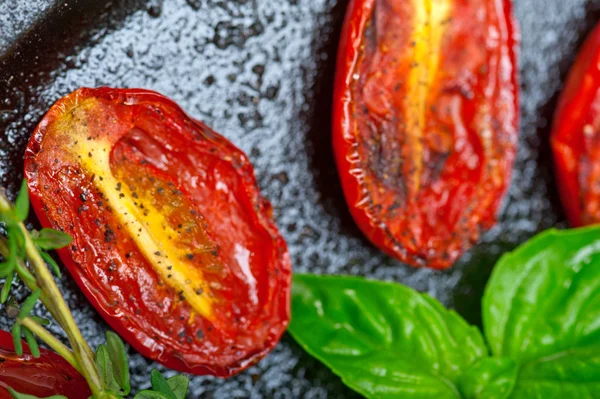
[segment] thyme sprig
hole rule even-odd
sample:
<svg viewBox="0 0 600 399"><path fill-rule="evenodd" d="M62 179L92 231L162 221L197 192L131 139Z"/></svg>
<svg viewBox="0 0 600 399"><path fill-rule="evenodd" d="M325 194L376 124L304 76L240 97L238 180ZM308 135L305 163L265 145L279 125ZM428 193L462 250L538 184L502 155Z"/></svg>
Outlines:
<svg viewBox="0 0 600 399"><path fill-rule="evenodd" d="M72 238L66 233L51 229L29 232L24 224L28 216L30 205L26 181L23 181L20 191L13 205L9 200L4 189L0 187L0 221L6 232L6 237L0 235L0 254L5 260L0 265L0 279L5 279L0 294L0 303L5 304L9 314L16 315L12 330L15 352L19 355L23 354L22 337L26 341L34 357L39 357L40 353L37 338L60 355L84 377L90 388L93 399L114 399L127 397L130 393L129 369L127 353L124 345L118 335L112 332L107 332L106 343L99 346L96 352L92 350L83 337L49 269L60 279L60 268L47 251L63 248L71 244ZM152 370L151 377L152 390L139 392L133 399L155 398L164 399L184 399L187 392L189 381L186 377L180 375L166 380L158 371ZM65 345L44 327L50 321L31 315L31 311L39 300L66 334L70 347ZM22 281L32 293L19 305L10 297L11 289L14 281ZM17 399L33 398L32 396L19 393L10 389L11 395ZM65 398L61 396L51 396L56 399Z"/></svg>

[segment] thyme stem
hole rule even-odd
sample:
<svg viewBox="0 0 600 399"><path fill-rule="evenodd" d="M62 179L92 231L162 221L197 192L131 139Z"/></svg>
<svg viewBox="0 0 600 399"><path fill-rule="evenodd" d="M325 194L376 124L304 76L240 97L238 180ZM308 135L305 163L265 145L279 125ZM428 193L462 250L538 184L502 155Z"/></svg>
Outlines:
<svg viewBox="0 0 600 399"><path fill-rule="evenodd" d="M78 363L72 351L63 344L47 330L38 323L28 316L21 321L22 325L28 328L33 333L43 341L51 348L60 355L79 372L82 373Z"/></svg>
<svg viewBox="0 0 600 399"><path fill-rule="evenodd" d="M51 313L64 330L72 347L76 362L79 366L79 370L88 383L94 397L102 397L103 385L100 375L94 361L94 353L84 339L74 320L72 315L50 272L34 244L28 231L23 223L19 221L18 226L23 234L25 242L24 244L26 256L29 261L30 266L35 275L38 288L42 291L43 295L42 301L45 306ZM0 213L8 213L12 211L12 206L4 192L0 190Z"/></svg>

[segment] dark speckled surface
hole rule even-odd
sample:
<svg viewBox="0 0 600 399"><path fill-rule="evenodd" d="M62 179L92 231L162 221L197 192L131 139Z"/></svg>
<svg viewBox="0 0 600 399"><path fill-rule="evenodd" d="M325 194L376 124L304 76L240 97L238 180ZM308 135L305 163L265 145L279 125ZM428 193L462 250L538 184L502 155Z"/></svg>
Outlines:
<svg viewBox="0 0 600 399"><path fill-rule="evenodd" d="M451 270L444 273L411 269L381 254L360 235L346 209L334 167L330 142L330 107L336 45L347 1L321 0L133 0L110 1L84 0L0 0L0 180L13 196L22 176L22 153L35 124L55 100L81 86L143 87L157 90L174 99L193 116L203 120L247 152L254 163L262 191L274 204L278 223L289 244L296 271L355 274L400 282L430 293L458 311L471 322L480 323L480 295L497 257L545 228L564 224L552 179L552 169L547 135L557 94L578 46L600 16L600 0L514 0L522 31L521 74L523 93L520 149L513 183L498 225ZM354 396L333 374L307 355L287 336L277 348L258 365L228 381L198 376L191 381L190 398L349 398ZM87 339L95 346L100 342L106 326L66 275L60 283ZM147 387L151 363L131 351L135 388ZM9 327L2 315L0 327Z"/></svg>

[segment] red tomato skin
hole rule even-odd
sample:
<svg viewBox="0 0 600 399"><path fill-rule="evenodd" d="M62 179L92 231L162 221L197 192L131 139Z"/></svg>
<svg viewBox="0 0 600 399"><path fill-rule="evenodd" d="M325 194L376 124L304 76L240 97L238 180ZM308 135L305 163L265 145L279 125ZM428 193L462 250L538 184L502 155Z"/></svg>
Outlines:
<svg viewBox="0 0 600 399"><path fill-rule="evenodd" d="M372 175L377 168L368 165L375 161L364 154L371 142L364 139L364 127L374 120L368 120L370 113L362 98L370 94L356 95L356 87L365 88L367 79L360 69L365 62L372 62L365 54L368 44L366 36L378 7L396 8L407 15L399 20L382 13L376 18L389 17L385 22L399 24L402 29L381 28L381 32L397 32L403 46L416 46L403 29L409 29L411 25L410 1L380 0L350 0L339 46L333 108L333 146L338 172L349 209L358 226L371 242L386 253L412 266L445 269L451 267L462 254L478 241L480 234L495 224L498 210L509 186L517 148L519 117L519 93L517 59L520 38L517 24L512 14L511 0L451 0L453 6L468 10L471 4L482 10L488 9L489 19L483 26L476 25L468 15L453 13L443 22L465 36L449 44L442 42L440 59L452 65L440 69L439 73L448 78L446 84L437 89L439 95L465 89L471 97L463 102L465 110L462 116L468 134L480 136L481 132L466 125L486 106L495 110L487 115L496 126L492 128L493 146L495 167L494 177L484 171L484 146L475 140L471 144L478 161L474 172L448 171L460 168L450 159L454 156L450 150L447 163L426 160L421 166L426 185L415 190L411 182L405 184L405 194L399 194ZM452 75L461 72L460 51L467 54L466 60L485 57L481 67L489 69L491 75L503 83L497 85L492 96L487 97L481 88L475 84L469 85ZM478 50L487 46L476 46L467 33L470 28L481 36L493 28L498 35L498 52L494 56ZM412 67L420 68L416 62L383 85L368 87L375 90L382 89L397 90ZM400 109L387 106L381 102L379 111L397 116L411 115ZM374 67L386 79L386 68L394 64L390 61L386 64L379 58ZM481 189L478 193L459 198L456 187L467 191ZM376 56L385 57L389 48L373 50ZM415 172L405 170L402 179L412 178ZM426 102L433 112L433 106L442 108L442 104ZM380 100L382 96L377 91L371 100ZM372 201L377 192L381 192L380 201ZM446 194L450 199L440 200L439 192ZM436 181L432 177L437 173L444 176ZM428 129L431 118L425 118L424 122ZM433 151L425 145L420 151ZM376 30L367 34L375 36L380 32ZM387 211L376 210L383 204ZM379 157L387 162L386 154ZM410 153L409 145L403 151ZM377 147L385 152L386 146ZM442 172L434 171L441 166Z"/></svg>
<svg viewBox="0 0 600 399"><path fill-rule="evenodd" d="M95 89L82 88L59 100L49 111L37 127L29 143L25 158L25 173L28 180L31 203L42 226L65 230L74 237L73 246L58 251L60 258L89 301L119 335L143 355L177 371L199 375L232 376L255 364L275 346L287 327L290 315L289 300L291 281L291 262L286 244L273 222L271 204L260 195L252 166L246 155L227 140L202 123L191 118L174 102L158 93L142 89L116 89L104 87ZM44 137L55 123L77 104L91 98L116 107L138 106L160 109L163 114L157 119L166 118L175 125L168 138L172 144L179 143L184 150L192 152L197 144L214 146L214 156L219 158L212 167L230 175L222 176L220 182L237 188L235 194L253 224L248 229L260 230L256 235L264 249L248 255L250 273L254 275L259 303L255 305L228 300L249 295L246 281L239 277L226 295L227 308L218 309L217 318L235 308L237 319L211 323L192 311L181 298L151 270L146 261L121 227L111 230L111 242L119 244L110 251L105 251L97 232L92 232L91 219L103 213L94 207L95 200L87 199L88 212L65 208L66 217L59 216L51 194L56 188L68 193L70 204L76 203L76 187L56 184L44 191L39 172L51 162L40 163L40 154L53 150L44 146ZM173 177L175 188L185 191L182 180L187 181L189 170L204 170L204 164L181 166L181 173L168 175L155 170L157 178ZM210 203L215 212L202 212L208 222L233 219L219 208L230 204ZM57 170L74 167L59 158ZM117 277L108 276L117 259ZM80 224L87 223L85 232L78 231L77 218ZM124 294L119 296L108 287L118 287ZM219 252L218 256L231 258L232 254ZM141 278L151 281L150 285L139 282ZM93 252L97 255L90 258L85 252ZM266 263L257 265L254 257ZM129 167L134 162L125 162L122 166ZM117 120L116 125L130 122ZM220 238L226 233L218 231ZM88 123L95 123L93 117Z"/></svg>
<svg viewBox="0 0 600 399"><path fill-rule="evenodd" d="M554 117L551 139L559 192L568 220L573 227L600 223L600 211L598 205L600 198L600 190L596 187L600 181L600 176L596 170L600 165L599 151L600 144L597 140L600 130L600 23L595 28L582 47L570 71L560 97Z"/></svg>
<svg viewBox="0 0 600 399"><path fill-rule="evenodd" d="M14 346L11 334L5 331L0 331L0 399L7 399L12 398L7 388L9 387L20 393L41 397L48 397L54 395L63 395L70 399L87 399L91 396L91 392L84 378L67 362L60 355L40 347L40 357L36 359L32 355L27 345L23 342L24 353L21 357L14 353Z"/></svg>

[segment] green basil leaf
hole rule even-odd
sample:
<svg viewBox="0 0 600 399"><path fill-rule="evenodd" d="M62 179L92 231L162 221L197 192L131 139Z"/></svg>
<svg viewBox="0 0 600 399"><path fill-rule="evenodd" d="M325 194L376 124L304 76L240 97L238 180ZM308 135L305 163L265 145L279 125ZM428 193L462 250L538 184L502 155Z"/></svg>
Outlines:
<svg viewBox="0 0 600 399"><path fill-rule="evenodd" d="M294 275L292 295L292 320L289 331L302 347L329 367L351 388L370 398L417 398L434 397L438 399L459 397L457 385L459 376L475 362L487 355L487 349L477 328L469 326L459 315L446 309L437 301L410 288L397 284L366 280L361 278L306 275Z"/></svg>
<svg viewBox="0 0 600 399"><path fill-rule="evenodd" d="M64 396L58 395L56 395L44 398L40 398L32 395L24 394L19 393L9 387L8 390L14 399L69 399Z"/></svg>
<svg viewBox="0 0 600 399"><path fill-rule="evenodd" d="M29 203L29 196L27 184L27 180L23 180L19 193L15 201L15 206L14 210L16 219L20 222L25 221L27 218L29 211L30 204Z"/></svg>
<svg viewBox="0 0 600 399"><path fill-rule="evenodd" d="M479 361L469 368L460 378L459 385L459 389L464 399L505 399L509 398L517 379L519 369L516 363L512 359L504 358L484 358Z"/></svg>
<svg viewBox="0 0 600 399"><path fill-rule="evenodd" d="M168 397L163 394L159 392L147 390L143 390L145 391L141 391L134 396L134 399L168 399Z"/></svg>
<svg viewBox="0 0 600 399"><path fill-rule="evenodd" d="M555 399L578 398L600 398L600 351L596 350L592 352L585 349L578 350L574 349L534 362L527 363L521 367L519 378L511 399L527 399L532 398Z"/></svg>
<svg viewBox="0 0 600 399"><path fill-rule="evenodd" d="M185 399L188 390L189 384L189 378L185 376L181 375L177 375L168 379L167 378L167 383L175 395L177 399Z"/></svg>
<svg viewBox="0 0 600 399"><path fill-rule="evenodd" d="M108 330L106 334L108 353L113 366L114 375L116 381L123 391L125 395L129 394L131 389L130 384L130 377L128 359L127 353L123 342L118 335Z"/></svg>
<svg viewBox="0 0 600 399"><path fill-rule="evenodd" d="M177 399L175 394L166 380L159 371L153 369L151 372L151 384L153 390L162 394L168 399Z"/></svg>
<svg viewBox="0 0 600 399"><path fill-rule="evenodd" d="M43 228L38 235L34 240L35 244L41 249L46 250L53 250L62 248L69 245L72 241L72 237L68 234L52 229L47 228Z"/></svg>
<svg viewBox="0 0 600 399"><path fill-rule="evenodd" d="M108 350L106 344L100 344L96 352L96 356L95 360L96 366L100 373L105 388L113 392L120 392L120 387L115 379L113 369L113 365L109 356Z"/></svg>
<svg viewBox="0 0 600 399"><path fill-rule="evenodd" d="M492 351L495 355L513 358L520 364L521 371L512 397L520 398L531 397L556 398L579 397L600 397L600 226L563 231L550 230L539 235L509 254L502 257L494 269L483 298L483 316L485 333Z"/></svg>

